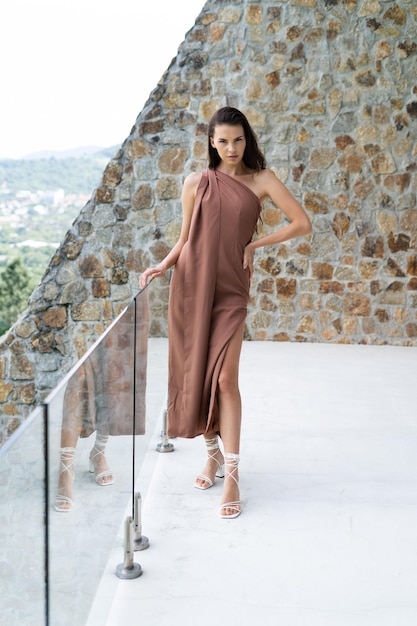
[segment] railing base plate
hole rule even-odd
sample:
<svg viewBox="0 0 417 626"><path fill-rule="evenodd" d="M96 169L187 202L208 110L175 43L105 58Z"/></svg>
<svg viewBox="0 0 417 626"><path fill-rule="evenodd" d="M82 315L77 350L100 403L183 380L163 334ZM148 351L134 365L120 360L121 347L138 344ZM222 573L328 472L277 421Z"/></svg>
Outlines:
<svg viewBox="0 0 417 626"><path fill-rule="evenodd" d="M121 579L134 579L142 575L143 571L139 564L135 563L132 568L125 568L123 564L118 565L116 569L116 575Z"/></svg>
<svg viewBox="0 0 417 626"><path fill-rule="evenodd" d="M140 539L134 540L133 545L133 550L135 551L139 551L147 549L150 546L148 537L142 535Z"/></svg>
<svg viewBox="0 0 417 626"><path fill-rule="evenodd" d="M165 444L161 443L160 443L156 446L156 450L159 452L163 453L172 452L174 449L174 445L170 443Z"/></svg>

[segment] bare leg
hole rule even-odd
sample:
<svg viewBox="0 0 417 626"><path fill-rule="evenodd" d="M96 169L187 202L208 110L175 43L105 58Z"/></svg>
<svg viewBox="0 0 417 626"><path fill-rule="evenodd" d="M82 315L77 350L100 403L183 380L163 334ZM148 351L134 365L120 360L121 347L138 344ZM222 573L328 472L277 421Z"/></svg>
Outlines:
<svg viewBox="0 0 417 626"><path fill-rule="evenodd" d="M220 433L224 446L225 455L230 454L239 455L240 447L241 421L241 398L238 383L239 365L245 322L242 322L229 343L219 378L219 411ZM231 502L236 504L239 500L238 475L237 466L233 471L231 466L227 467L227 457L226 459L226 474L221 505ZM236 505L222 509L222 517L228 517L234 515L240 511L240 505Z"/></svg>
<svg viewBox="0 0 417 626"><path fill-rule="evenodd" d="M67 417L65 427L62 428L61 435L60 464L57 492L54 505L56 510L62 512L66 512L72 510L73 498L73 489L74 471L72 465L75 453L75 449L79 438L81 422L73 421Z"/></svg>
<svg viewBox="0 0 417 626"><path fill-rule="evenodd" d="M87 408L88 398L86 383L85 367L81 367L76 372L69 382L65 392L63 404L63 412L61 434L60 467L57 492L55 503L55 509L63 512L71 510L73 502L73 487L74 473L72 464L76 448L81 431L83 419Z"/></svg>
<svg viewBox="0 0 417 626"><path fill-rule="evenodd" d="M209 432L204 435L205 444L207 449L208 457L206 464L202 473L197 476L195 480L194 486L199 489L205 490L211 487L214 483L216 476L220 477L224 476L223 462L224 462L223 456L220 450L218 442L218 437L216 432Z"/></svg>
<svg viewBox="0 0 417 626"><path fill-rule="evenodd" d="M90 472L94 473L95 479L98 484L102 486L110 485L114 483L114 477L112 472L109 467L105 454L105 451L109 436L101 434L97 429L95 443L90 453L89 459L90 461Z"/></svg>

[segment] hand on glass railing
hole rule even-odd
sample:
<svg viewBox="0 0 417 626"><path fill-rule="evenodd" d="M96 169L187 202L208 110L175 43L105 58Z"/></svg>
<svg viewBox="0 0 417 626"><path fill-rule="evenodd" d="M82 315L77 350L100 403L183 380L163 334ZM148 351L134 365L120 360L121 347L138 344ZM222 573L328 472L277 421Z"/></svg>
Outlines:
<svg viewBox="0 0 417 626"><path fill-rule="evenodd" d="M161 264L155 267L148 268L142 273L139 279L139 285L142 290L147 284L148 284L155 278L163 277L166 272L166 267Z"/></svg>

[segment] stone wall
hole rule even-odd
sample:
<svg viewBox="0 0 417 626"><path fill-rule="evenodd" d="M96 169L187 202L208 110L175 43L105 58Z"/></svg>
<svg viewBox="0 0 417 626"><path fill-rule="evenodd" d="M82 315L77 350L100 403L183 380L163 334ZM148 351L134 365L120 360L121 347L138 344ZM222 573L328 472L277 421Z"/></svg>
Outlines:
<svg viewBox="0 0 417 626"><path fill-rule="evenodd" d="M417 345L417 210L416 206L417 156L417 8L414 0L291 0L287 1L209 0L181 45L178 54L155 88L121 149L107 165L100 184L53 257L42 282L31 297L28 309L2 341L0 359L0 401L2 417L0 436L4 438L41 400L138 290L138 275L147 265L159 262L176 240L180 229L182 180L187 173L206 166L206 133L208 119L217 108L226 104L241 108L253 124L270 165L305 207L313 220L313 236L257 251L246 337L261 340ZM152 335L165 335L169 277L150 286ZM265 203L259 235L281 227L284 222L280 211Z"/></svg>

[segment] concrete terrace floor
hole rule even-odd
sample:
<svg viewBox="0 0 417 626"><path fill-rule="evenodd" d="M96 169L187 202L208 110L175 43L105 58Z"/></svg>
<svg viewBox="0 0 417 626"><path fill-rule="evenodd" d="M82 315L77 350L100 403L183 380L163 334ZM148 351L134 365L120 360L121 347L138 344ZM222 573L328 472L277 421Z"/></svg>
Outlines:
<svg viewBox="0 0 417 626"><path fill-rule="evenodd" d="M242 352L240 381L243 401L243 425L240 472L242 515L234 520L221 520L217 511L223 482L218 479L214 487L204 492L193 488L194 477L204 466L203 441L174 439L175 452L159 455L155 450L162 424L157 424L137 481L143 498L142 531L151 544L148 550L135 553L135 561L141 565L144 574L135 580L119 580L114 570L123 559L123 523L104 573L88 621L88 626L120 626L130 623L152 626L212 626L216 624L277 626L414 626L417 622L417 349L402 347L246 342ZM160 364L166 360L167 340L150 340ZM161 375L161 408L164 402L165 380Z"/></svg>

